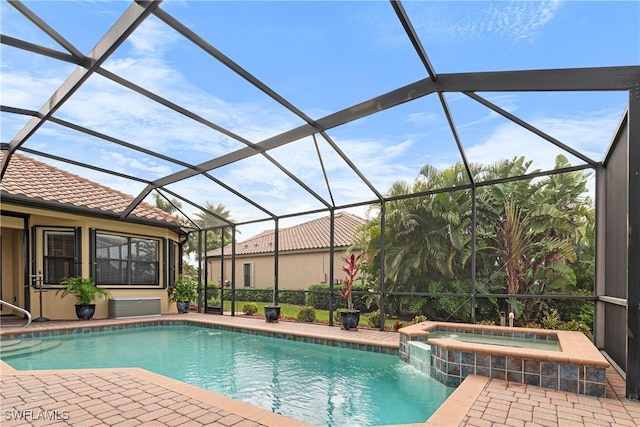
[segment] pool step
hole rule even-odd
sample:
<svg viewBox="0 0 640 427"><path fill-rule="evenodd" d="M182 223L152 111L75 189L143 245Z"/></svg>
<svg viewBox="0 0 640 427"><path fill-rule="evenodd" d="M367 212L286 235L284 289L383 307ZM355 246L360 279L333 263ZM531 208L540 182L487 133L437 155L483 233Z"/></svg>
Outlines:
<svg viewBox="0 0 640 427"><path fill-rule="evenodd" d="M31 340L24 341L22 340L6 340L4 341L0 341L0 357L4 358L8 357L34 353L48 350L56 347L62 343L58 340L53 341Z"/></svg>

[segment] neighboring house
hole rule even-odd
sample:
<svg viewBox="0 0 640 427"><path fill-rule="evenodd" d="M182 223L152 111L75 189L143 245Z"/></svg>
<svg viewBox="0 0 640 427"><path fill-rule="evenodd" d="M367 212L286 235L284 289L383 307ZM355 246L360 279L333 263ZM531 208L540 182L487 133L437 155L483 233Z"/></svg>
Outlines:
<svg viewBox="0 0 640 427"><path fill-rule="evenodd" d="M14 152L0 186L1 206L1 277L0 298L31 312L34 317L43 316L50 319L75 319L75 300L73 296L62 299L55 295L61 279L71 276L91 277L100 286L108 289L113 297L160 297L161 313L175 312L175 304L168 303L166 288L175 279L180 263L180 241L185 238L180 220L153 206L143 202L124 218L119 217L134 198L130 196ZM95 318L109 318L109 306L106 300L97 300ZM42 313L39 312L39 285L42 285ZM4 307L1 314L11 314L12 310ZM7 152L2 150L0 160Z"/></svg>
<svg viewBox="0 0 640 427"><path fill-rule="evenodd" d="M307 289L310 284L328 283L330 276L330 216L321 218L279 230L278 237L278 286L279 290L292 289ZM243 287L265 288L274 286L275 277L274 230L267 230L247 240L236 243L235 255L236 277L236 289ZM342 212L335 215L334 250L334 282L342 281L344 274L340 268L345 264L341 259L355 243L357 229L364 224L365 220L349 213ZM216 249L207 253L206 276L209 282L220 283L231 280L231 245L227 245L224 250ZM358 255L359 249L352 252ZM224 265L221 261L224 253Z"/></svg>

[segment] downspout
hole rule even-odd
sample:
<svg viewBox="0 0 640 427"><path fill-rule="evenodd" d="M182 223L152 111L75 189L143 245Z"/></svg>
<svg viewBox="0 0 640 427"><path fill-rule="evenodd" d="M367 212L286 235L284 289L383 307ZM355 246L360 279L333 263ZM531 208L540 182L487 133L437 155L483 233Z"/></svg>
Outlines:
<svg viewBox="0 0 640 427"><path fill-rule="evenodd" d="M197 301L197 308L199 313L201 311L202 293L201 283L202 279L202 230L199 230L198 233L197 244L198 266L198 285L197 290L198 294ZM205 244L206 242L206 233L205 235Z"/></svg>
<svg viewBox="0 0 640 427"><path fill-rule="evenodd" d="M385 221L386 213L386 205L383 199L381 205L381 210L380 214L381 218L380 224L381 228L380 243L380 300L379 304L380 314L380 324L379 326L381 331L384 331L385 321L385 274L385 237L386 219Z"/></svg>
<svg viewBox="0 0 640 427"><path fill-rule="evenodd" d="M472 221L471 228L472 226L471 235L471 276L470 293L471 323L476 324L476 238L477 214L476 185L472 180Z"/></svg>
<svg viewBox="0 0 640 427"><path fill-rule="evenodd" d="M234 223L232 226L232 243L231 266L231 290L232 294L231 303L231 315L235 317L235 298L236 276L236 227ZM221 306L224 307L223 305L222 292L221 293ZM221 262L224 264L224 257Z"/></svg>
<svg viewBox="0 0 640 427"><path fill-rule="evenodd" d="M330 210L330 236L329 249L329 306L328 304L329 312L329 326L333 326L333 321L334 315L333 311L334 289L334 283L335 279L334 274L334 259L335 247L334 249L335 241L335 212L332 207Z"/></svg>
<svg viewBox="0 0 640 427"><path fill-rule="evenodd" d="M279 253L279 221L277 217L275 219L274 246L274 286L273 303L274 307L278 305L278 285Z"/></svg>

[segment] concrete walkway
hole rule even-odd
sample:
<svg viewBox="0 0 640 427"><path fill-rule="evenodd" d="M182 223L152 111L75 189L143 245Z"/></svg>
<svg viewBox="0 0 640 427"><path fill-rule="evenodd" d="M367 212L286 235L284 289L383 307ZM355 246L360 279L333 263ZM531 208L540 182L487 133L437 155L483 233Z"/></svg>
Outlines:
<svg viewBox="0 0 640 427"><path fill-rule="evenodd" d="M31 425L36 426L225 426L251 427L256 426L300 426L304 423L138 368L42 371L17 371L0 361L0 423L3 427ZM624 395L624 380L612 369L607 374L607 398L595 398L476 376L468 377L432 417L423 426L640 426L640 402L625 400ZM191 313L183 315L162 316L161 320L186 320L205 323L212 323L312 337L397 348L398 334L374 330L344 331L337 327L291 322L267 323L260 319ZM154 320L148 318L136 320L55 321L30 325L26 331L44 331L54 329L73 329ZM0 329L1 336L25 331L3 322Z"/></svg>

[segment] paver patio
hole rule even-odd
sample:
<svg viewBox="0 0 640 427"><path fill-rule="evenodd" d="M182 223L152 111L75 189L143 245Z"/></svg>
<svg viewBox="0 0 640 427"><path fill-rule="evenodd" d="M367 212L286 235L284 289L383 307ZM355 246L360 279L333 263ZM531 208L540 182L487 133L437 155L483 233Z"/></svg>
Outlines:
<svg viewBox="0 0 640 427"><path fill-rule="evenodd" d="M3 427L28 425L41 426L202 426L301 426L307 424L138 368L37 371L17 371L0 361L0 405ZM476 376L468 377L426 423L416 425L445 426L640 426L640 402L624 399L624 381L614 369L607 371L607 393L605 398L597 398ZM246 328L393 347L398 347L398 334L361 328L357 331L344 331L337 327L291 322L267 323L260 319L190 313L181 315L162 316L161 320L181 320L239 326ZM54 321L29 325L26 330L33 331L66 328L96 327L104 324L131 323L151 320L145 318L133 320ZM0 329L0 336L25 330L4 321Z"/></svg>

